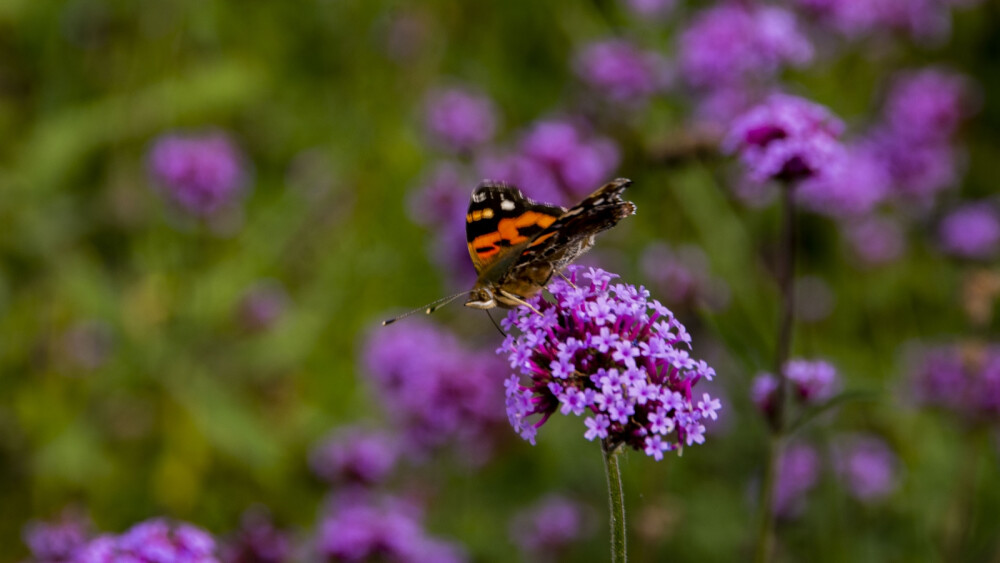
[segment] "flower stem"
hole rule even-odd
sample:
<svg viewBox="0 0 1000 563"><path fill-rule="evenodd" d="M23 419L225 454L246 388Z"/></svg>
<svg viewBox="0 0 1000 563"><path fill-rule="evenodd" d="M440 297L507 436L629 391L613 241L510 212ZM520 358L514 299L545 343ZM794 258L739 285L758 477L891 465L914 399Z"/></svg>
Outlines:
<svg viewBox="0 0 1000 563"><path fill-rule="evenodd" d="M618 459L621 448L616 446L612 447L605 439L602 444L605 471L608 485L610 516L611 546L611 563L623 563L627 560L626 551L626 530L623 489Z"/></svg>
<svg viewBox="0 0 1000 563"><path fill-rule="evenodd" d="M794 185L784 185L782 191L782 213L781 238L776 272L781 300L779 318L778 337L775 357L774 372L779 381L768 454L760 492L760 518L754 560L758 563L763 563L770 560L774 520L773 494L777 470L789 417L788 408L791 401L791 385L783 370L790 354L794 313L794 277L796 242Z"/></svg>

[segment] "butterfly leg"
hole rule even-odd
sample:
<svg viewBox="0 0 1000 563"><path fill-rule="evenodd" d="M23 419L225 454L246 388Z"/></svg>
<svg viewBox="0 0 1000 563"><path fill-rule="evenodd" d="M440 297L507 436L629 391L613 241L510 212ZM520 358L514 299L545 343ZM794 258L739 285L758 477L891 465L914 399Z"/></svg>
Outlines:
<svg viewBox="0 0 1000 563"><path fill-rule="evenodd" d="M539 316L545 316L533 306L520 297L503 289L499 289L496 294L502 298L507 302L512 304L526 307Z"/></svg>
<svg viewBox="0 0 1000 563"><path fill-rule="evenodd" d="M558 274L562 279L574 289L578 289L576 285L560 271Z"/></svg>

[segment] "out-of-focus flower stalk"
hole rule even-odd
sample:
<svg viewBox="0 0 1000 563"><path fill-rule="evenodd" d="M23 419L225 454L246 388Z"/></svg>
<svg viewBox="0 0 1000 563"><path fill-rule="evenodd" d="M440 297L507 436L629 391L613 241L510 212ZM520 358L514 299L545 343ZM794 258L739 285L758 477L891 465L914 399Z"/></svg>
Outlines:
<svg viewBox="0 0 1000 563"><path fill-rule="evenodd" d="M611 563L623 563L627 560L626 553L626 531L623 488L618 460L618 456L622 449L622 445L615 446L609 443L609 439L602 440L602 449L609 496L611 547Z"/></svg>

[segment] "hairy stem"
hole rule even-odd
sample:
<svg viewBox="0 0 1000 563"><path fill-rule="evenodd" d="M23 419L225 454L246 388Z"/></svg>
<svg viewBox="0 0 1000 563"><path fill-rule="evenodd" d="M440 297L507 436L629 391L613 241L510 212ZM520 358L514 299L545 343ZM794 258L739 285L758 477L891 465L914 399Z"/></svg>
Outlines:
<svg viewBox="0 0 1000 563"><path fill-rule="evenodd" d="M611 546L611 563L623 563L627 560L626 551L626 530L623 489L618 459L621 448L612 446L605 440L602 444L605 471L608 485L610 516Z"/></svg>

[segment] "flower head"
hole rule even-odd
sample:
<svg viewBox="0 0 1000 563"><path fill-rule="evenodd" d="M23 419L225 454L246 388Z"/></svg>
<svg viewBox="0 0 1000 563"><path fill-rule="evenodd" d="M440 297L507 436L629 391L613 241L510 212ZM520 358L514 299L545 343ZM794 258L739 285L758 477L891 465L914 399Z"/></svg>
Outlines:
<svg viewBox="0 0 1000 563"><path fill-rule="evenodd" d="M549 495L532 506L521 511L512 518L510 526L510 536L524 553L547 559L555 559L559 553L573 543L583 538L587 532L590 524L584 506L567 498L556 495Z"/></svg>
<svg viewBox="0 0 1000 563"><path fill-rule="evenodd" d="M463 346L453 334L428 322L414 320L382 328L369 338L364 354L365 364L378 397L392 421L397 425L403 438L400 445L411 453L421 455L432 449L454 444L462 450L468 460L481 461L490 453L492 431L501 422L502 416L494 407L501 403L499 382L503 379L504 366L496 357L484 350L471 350Z"/></svg>
<svg viewBox="0 0 1000 563"><path fill-rule="evenodd" d="M661 89L666 78L664 59L654 52L644 52L628 41L619 39L611 39L588 44L577 53L574 65L578 76L585 82L614 101L623 102L636 102L644 100Z"/></svg>
<svg viewBox="0 0 1000 563"><path fill-rule="evenodd" d="M816 178L830 173L831 169L842 164L844 149L837 140L843 129L843 123L824 107L799 97L782 94L772 94L767 100L736 119L733 123L723 143L724 151L738 154L748 170L750 179L756 182L771 180L797 181Z"/></svg>
<svg viewBox="0 0 1000 563"><path fill-rule="evenodd" d="M246 511L243 515L240 529L220 548L220 559L222 563L284 563L292 560L292 544L287 533L275 527L267 510L260 507L255 507Z"/></svg>
<svg viewBox="0 0 1000 563"><path fill-rule="evenodd" d="M888 125L895 131L913 142L927 142L946 141L952 137L963 119L969 115L970 86L967 78L955 72L937 68L928 68L900 75L894 81L883 110Z"/></svg>
<svg viewBox="0 0 1000 563"><path fill-rule="evenodd" d="M813 56L813 49L807 38L800 32L794 15L785 9L774 7L748 7L734 3L721 3L699 13L680 36L679 55L680 71L687 82L697 88L714 89L743 83L748 78L768 77L774 74L784 65L798 66L809 62Z"/></svg>
<svg viewBox="0 0 1000 563"><path fill-rule="evenodd" d="M525 440L533 441L538 428L556 411L585 417L586 439L601 438L612 447L627 445L659 460L665 452L704 441L704 419L713 417L722 404L706 394L697 398L692 388L701 380L714 378L714 369L690 356L690 335L667 308L651 298L644 288L611 282L616 276L600 269L572 266L565 271L570 281L556 280L547 286L555 299L554 303L537 296L529 301L540 315L525 307L514 309L502 323L506 330L517 328L519 336L509 335L498 352L507 356L515 373L507 379L507 413L511 424ZM541 416L537 423L528 420L535 415Z"/></svg>
<svg viewBox="0 0 1000 563"><path fill-rule="evenodd" d="M915 399L921 404L949 411L966 419L996 422L1000 417L1000 345L994 344L986 346L971 345L963 348L956 345L930 347L917 355L915 367L912 371L911 382Z"/></svg>
<svg viewBox="0 0 1000 563"><path fill-rule="evenodd" d="M429 97L426 104L426 127L433 137L441 143L453 150L461 151L475 148L492 139L496 131L497 123L497 111L492 101L486 96L464 88L450 88L433 92Z"/></svg>
<svg viewBox="0 0 1000 563"><path fill-rule="evenodd" d="M153 561L165 563L218 563L215 554L216 547L214 538L203 530L190 524L182 523L172 525L161 519L152 519L135 525L119 536L107 535L99 536L88 543L77 555L76 563L116 563L124 561Z"/></svg>
<svg viewBox="0 0 1000 563"><path fill-rule="evenodd" d="M836 370L831 363L821 360L790 359L785 365L783 370L791 385L792 396L797 402L807 405L818 404L832 397L837 388L838 382ZM751 397L755 404L768 416L773 416L777 407L777 394L780 383L779 379L770 373L761 373L752 382Z"/></svg>
<svg viewBox="0 0 1000 563"><path fill-rule="evenodd" d="M247 178L243 155L229 137L222 133L213 132L205 134L168 134L157 139L153 145L148 158L149 170L154 180L170 200L191 214L199 216L212 215L233 202L242 190Z"/></svg>
<svg viewBox="0 0 1000 563"><path fill-rule="evenodd" d="M314 472L323 479L333 483L356 483L366 485L374 484L384 480L394 468L398 454L396 445L390 436L383 432L369 431L358 428L345 428L337 431L314 449L310 457L310 464Z"/></svg>
<svg viewBox="0 0 1000 563"><path fill-rule="evenodd" d="M898 459L883 439L874 436L856 436L845 439L834 448L834 463L838 476L843 480L852 496L864 502L877 501L891 494L898 484Z"/></svg>
<svg viewBox="0 0 1000 563"><path fill-rule="evenodd" d="M943 249L950 254L965 258L983 259L995 256L1000 247L1000 213L988 203L969 203L951 212L942 221L940 227L940 238Z"/></svg>
<svg viewBox="0 0 1000 563"><path fill-rule="evenodd" d="M351 562L374 561L402 561L416 563L458 563L467 559L457 546L430 537L422 527L421 512L417 506L398 498L354 491L332 499L320 525L317 541L319 555L329 560Z"/></svg>
<svg viewBox="0 0 1000 563"><path fill-rule="evenodd" d="M803 498L818 482L820 469L820 460L819 455L813 447L803 444L794 444L784 449L778 461L773 501L775 513L783 517L791 517L801 510Z"/></svg>
<svg viewBox="0 0 1000 563"><path fill-rule="evenodd" d="M78 552L87 544L89 536L89 524L82 516L71 511L65 511L57 521L52 522L32 521L24 529L23 538L31 553L32 557L31 561L35 563L75 563Z"/></svg>
<svg viewBox="0 0 1000 563"><path fill-rule="evenodd" d="M899 222L889 217L870 216L859 220L848 222L842 225L844 236L850 248L863 264L873 266L889 263L896 260L904 253L906 246L905 234Z"/></svg>

